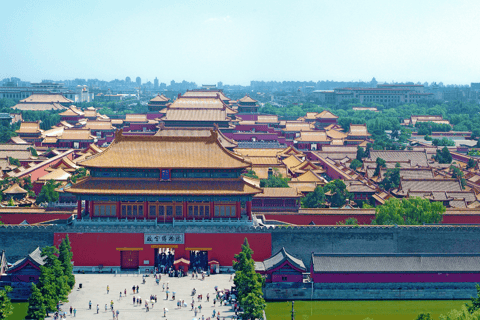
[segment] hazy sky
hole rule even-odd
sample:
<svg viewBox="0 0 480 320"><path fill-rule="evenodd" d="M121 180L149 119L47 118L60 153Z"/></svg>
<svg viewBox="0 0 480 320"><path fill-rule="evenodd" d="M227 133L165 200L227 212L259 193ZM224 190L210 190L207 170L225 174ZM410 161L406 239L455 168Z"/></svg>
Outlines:
<svg viewBox="0 0 480 320"><path fill-rule="evenodd" d="M48 79L96 78L106 80L141 77L143 82L157 78L162 82L187 80L202 84L222 81L226 84L248 84L250 80L304 80L370 80L373 76L379 81L421 81L466 84L480 81L480 1L405 0L301 1L246 1L234 0L212 1L190 0L151 1L93 0L74 1L58 0L2 1L0 8L0 79L15 76L33 82Z"/></svg>

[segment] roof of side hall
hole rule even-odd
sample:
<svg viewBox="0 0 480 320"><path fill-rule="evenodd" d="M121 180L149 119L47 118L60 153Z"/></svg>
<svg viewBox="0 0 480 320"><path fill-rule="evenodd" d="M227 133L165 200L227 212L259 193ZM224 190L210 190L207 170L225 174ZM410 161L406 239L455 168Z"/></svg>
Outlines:
<svg viewBox="0 0 480 320"><path fill-rule="evenodd" d="M79 163L79 165L94 168L146 168L210 168L214 169L239 168L246 168L252 166L244 158L225 149L218 140L217 133L212 131L209 137L197 136L124 136L120 130L116 135L114 142L104 151Z"/></svg>

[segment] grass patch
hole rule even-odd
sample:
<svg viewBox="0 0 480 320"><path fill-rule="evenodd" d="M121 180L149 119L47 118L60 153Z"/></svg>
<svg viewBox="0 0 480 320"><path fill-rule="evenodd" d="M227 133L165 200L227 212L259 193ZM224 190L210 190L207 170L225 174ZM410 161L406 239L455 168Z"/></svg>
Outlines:
<svg viewBox="0 0 480 320"><path fill-rule="evenodd" d="M12 303L14 307L13 314L6 318L8 320L22 320L26 317L28 309L28 302L14 302Z"/></svg>
<svg viewBox="0 0 480 320"><path fill-rule="evenodd" d="M439 314L445 314L453 309L460 309L462 305L471 300L389 300L385 301L295 301L295 319L306 320L320 319L325 320L362 320L368 317L374 320L406 320L415 319L418 314L424 312L430 312L434 319L438 319ZM267 320L287 320L291 319L291 303L285 302L268 302L266 310Z"/></svg>

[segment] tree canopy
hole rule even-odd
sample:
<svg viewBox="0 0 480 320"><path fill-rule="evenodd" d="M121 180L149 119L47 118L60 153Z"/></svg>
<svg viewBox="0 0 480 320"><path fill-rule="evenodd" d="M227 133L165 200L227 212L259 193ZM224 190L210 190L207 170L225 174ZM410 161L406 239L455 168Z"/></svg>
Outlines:
<svg viewBox="0 0 480 320"><path fill-rule="evenodd" d="M324 187L320 186L317 186L314 191L308 194L301 201L302 207L307 208L316 208L327 207L328 203L332 207L341 207L345 205L347 199L352 199L352 194L348 192L345 183L341 180L336 179L327 183Z"/></svg>
<svg viewBox="0 0 480 320"><path fill-rule="evenodd" d="M397 162L394 169L387 169L383 179L379 184L380 187L388 191L389 191L398 187L400 183L400 164L398 163Z"/></svg>
<svg viewBox="0 0 480 320"><path fill-rule="evenodd" d="M436 154L435 159L437 161L441 164L448 164L452 162L452 157L447 147L445 147L441 150L436 150Z"/></svg>
<svg viewBox="0 0 480 320"><path fill-rule="evenodd" d="M402 199L392 198L388 200L382 205L376 207L376 214L375 218L372 222L372 224L381 225L421 225L425 223L439 223L443 220L443 215L446 209L442 203L438 202L431 202L427 199L423 199L418 197L413 198L406 198Z"/></svg>
<svg viewBox="0 0 480 320"><path fill-rule="evenodd" d="M47 202L48 203L53 202L57 202L59 199L59 193L55 190L60 184L53 180L49 180L43 186L36 200L37 205L38 204Z"/></svg>
<svg viewBox="0 0 480 320"><path fill-rule="evenodd" d="M277 170L279 169L274 168L273 171L272 175L267 178L269 179L261 179L260 183L260 187L265 188L289 188L288 182L291 180L288 178L284 178L282 174Z"/></svg>

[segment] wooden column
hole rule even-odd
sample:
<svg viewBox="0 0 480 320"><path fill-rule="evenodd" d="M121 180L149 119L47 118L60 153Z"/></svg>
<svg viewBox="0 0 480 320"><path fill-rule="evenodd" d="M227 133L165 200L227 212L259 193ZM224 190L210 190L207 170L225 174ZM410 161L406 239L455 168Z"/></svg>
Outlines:
<svg viewBox="0 0 480 320"><path fill-rule="evenodd" d="M252 201L247 201L246 204L247 215L250 221L251 219L252 221Z"/></svg>
<svg viewBox="0 0 480 320"><path fill-rule="evenodd" d="M94 202L92 199L90 202L90 218L93 218L94 210Z"/></svg>
<svg viewBox="0 0 480 320"><path fill-rule="evenodd" d="M210 218L213 218L214 216L214 201L211 201L210 204Z"/></svg>
<svg viewBox="0 0 480 320"><path fill-rule="evenodd" d="M183 201L182 206L183 204L182 214L182 218L186 218L188 213L188 205L187 207L188 202L187 201Z"/></svg>
<svg viewBox="0 0 480 320"><path fill-rule="evenodd" d="M119 220L121 217L121 203L122 202L118 201L116 203L116 216Z"/></svg>
<svg viewBox="0 0 480 320"><path fill-rule="evenodd" d="M236 203L236 218L241 218L241 203L242 202L238 201Z"/></svg>
<svg viewBox="0 0 480 320"><path fill-rule="evenodd" d="M77 219L80 219L81 218L82 204L81 200L77 200Z"/></svg>
<svg viewBox="0 0 480 320"><path fill-rule="evenodd" d="M85 213L88 214L89 214L90 210L89 205L91 203L87 200L85 200Z"/></svg>
<svg viewBox="0 0 480 320"><path fill-rule="evenodd" d="M148 201L145 201L144 203L144 207L143 216L144 218L148 218Z"/></svg>

